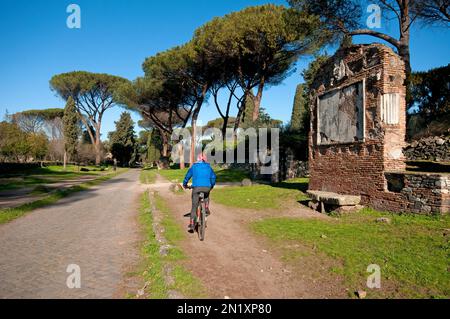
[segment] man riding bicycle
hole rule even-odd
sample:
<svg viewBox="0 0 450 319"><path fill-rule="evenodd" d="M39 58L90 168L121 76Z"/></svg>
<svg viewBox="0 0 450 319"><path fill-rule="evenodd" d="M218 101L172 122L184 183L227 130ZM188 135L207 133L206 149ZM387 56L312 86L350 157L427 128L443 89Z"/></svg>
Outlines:
<svg viewBox="0 0 450 319"><path fill-rule="evenodd" d="M210 165L207 161L206 155L200 154L197 159L197 162L192 165L189 169L184 179L183 183L183 187L186 188L189 181L192 177L192 205L190 215L190 222L188 226L188 231L192 234L194 231L194 219L196 215L197 208L199 204L199 194L204 193L206 203L209 203L209 193L215 185L216 180L216 176L213 170ZM207 215L209 215L209 208L207 204Z"/></svg>

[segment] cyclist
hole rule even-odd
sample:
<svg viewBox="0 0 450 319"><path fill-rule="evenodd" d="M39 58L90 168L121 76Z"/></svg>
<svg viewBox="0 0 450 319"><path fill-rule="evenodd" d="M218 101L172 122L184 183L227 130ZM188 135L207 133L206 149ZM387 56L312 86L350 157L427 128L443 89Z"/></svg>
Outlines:
<svg viewBox="0 0 450 319"><path fill-rule="evenodd" d="M188 231L193 234L194 230L194 219L196 215L197 208L199 204L199 193L203 192L205 196L205 200L207 209L207 215L209 215L209 193L215 185L216 180L216 176L213 170L210 165L207 161L207 157L202 153L197 157L197 162L192 165L189 169L184 179L183 183L183 187L186 188L189 181L192 177L192 205L190 215L190 222L188 226Z"/></svg>

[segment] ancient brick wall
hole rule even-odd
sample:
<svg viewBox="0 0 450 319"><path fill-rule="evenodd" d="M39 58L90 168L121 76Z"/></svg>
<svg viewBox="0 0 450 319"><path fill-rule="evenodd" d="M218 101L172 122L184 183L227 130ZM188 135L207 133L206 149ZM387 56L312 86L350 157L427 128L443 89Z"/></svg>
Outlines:
<svg viewBox="0 0 450 319"><path fill-rule="evenodd" d="M326 64L322 69L320 76L316 78L312 86L311 124L310 145L310 189L361 195L364 203L370 202L369 197L378 192L384 192L385 186L384 171L388 169L403 170L405 166L401 150L404 145L405 125L405 103L400 103L398 112L399 118L398 123L394 125L382 124L382 103L383 95L389 93L396 93L400 95L400 100L404 100L405 91L403 85L403 65L399 58L393 51L386 47L378 44L372 45L359 45L339 50ZM342 89L356 82L364 82L364 123L360 123L364 130L364 136L362 140L351 143L336 143L329 145L320 145L317 135L317 101L320 96L329 91Z"/></svg>
<svg viewBox="0 0 450 319"><path fill-rule="evenodd" d="M406 124L404 73L404 64L392 50L380 44L370 45L356 45L338 50L336 54L327 61L313 82L310 95L311 126L309 141L310 190L321 190L343 194L360 195L364 204L382 210L401 212L432 213L448 213L450 205L450 175L410 173L405 172L405 158L402 151L405 146ZM349 141L353 133L353 141Z"/></svg>

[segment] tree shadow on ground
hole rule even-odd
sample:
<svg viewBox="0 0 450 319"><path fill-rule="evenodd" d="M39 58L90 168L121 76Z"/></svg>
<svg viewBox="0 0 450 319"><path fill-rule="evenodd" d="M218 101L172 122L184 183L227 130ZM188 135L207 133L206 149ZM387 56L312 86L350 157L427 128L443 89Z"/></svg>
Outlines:
<svg viewBox="0 0 450 319"><path fill-rule="evenodd" d="M309 185L308 181L304 181L292 182L285 181L283 182L270 184L270 186L278 188L291 189L295 190L299 190L305 193L308 189L308 185Z"/></svg>
<svg viewBox="0 0 450 319"><path fill-rule="evenodd" d="M241 182L243 179L250 178L250 176L249 172L243 170L231 169L224 169L215 172L217 179L218 182Z"/></svg>
<svg viewBox="0 0 450 319"><path fill-rule="evenodd" d="M310 199L301 199L303 200L299 200L296 202L306 207L310 207L309 206Z"/></svg>
<svg viewBox="0 0 450 319"><path fill-rule="evenodd" d="M121 182L125 182L129 179L122 177L117 177L104 181L94 185L90 185L88 189L77 185L63 189L58 191L64 193L66 192L65 196L60 198L58 201L45 206L43 207L60 206L64 206L76 201L85 200L94 197L99 196L98 192L103 188L109 184L115 184Z"/></svg>
<svg viewBox="0 0 450 319"><path fill-rule="evenodd" d="M120 182L123 182L129 180L129 179L121 177L118 177L114 178L104 181L97 185L113 184Z"/></svg>
<svg viewBox="0 0 450 319"><path fill-rule="evenodd" d="M73 203L86 200L95 197L99 196L98 191L99 189L94 188L90 188L88 189L84 189L75 191L71 191L63 197L62 197L55 202L53 203L47 204L41 207L36 207L39 208L43 208L43 209L47 208L63 206L64 207ZM33 206L32 202L30 205ZM42 200L45 202L45 199Z"/></svg>

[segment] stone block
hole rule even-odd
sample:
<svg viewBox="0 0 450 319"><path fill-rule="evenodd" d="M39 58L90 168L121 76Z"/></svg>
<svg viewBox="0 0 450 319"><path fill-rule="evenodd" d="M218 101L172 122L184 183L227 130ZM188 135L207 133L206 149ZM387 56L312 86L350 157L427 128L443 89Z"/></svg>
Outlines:
<svg viewBox="0 0 450 319"><path fill-rule="evenodd" d="M311 197L317 201L322 202L329 205L342 206L352 206L360 204L361 200L361 196L339 194L331 192L320 191L308 190L307 192Z"/></svg>

